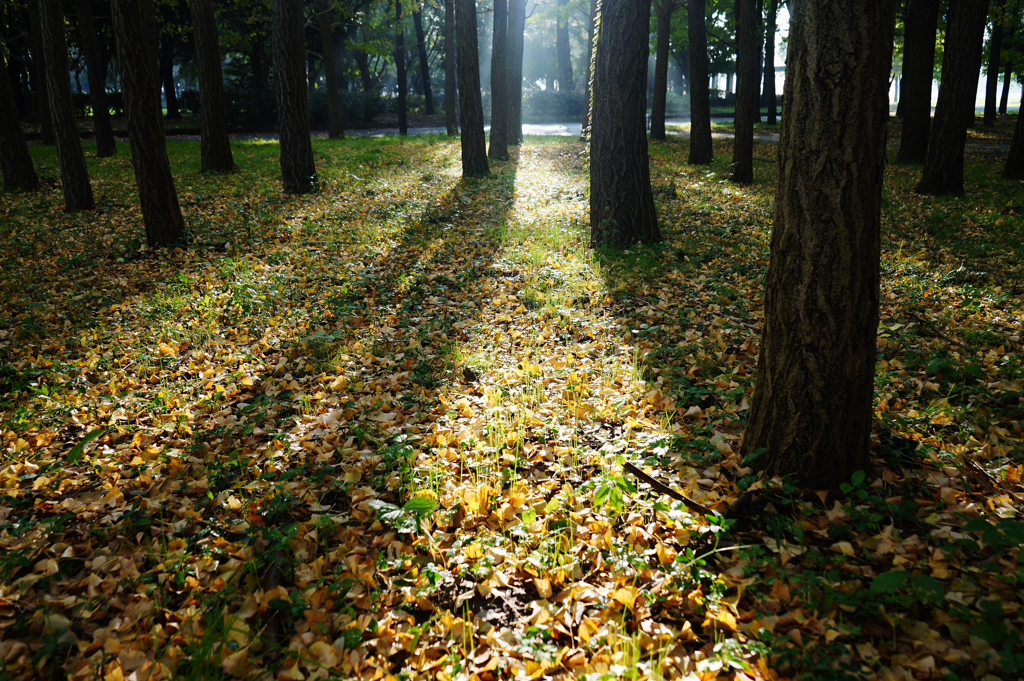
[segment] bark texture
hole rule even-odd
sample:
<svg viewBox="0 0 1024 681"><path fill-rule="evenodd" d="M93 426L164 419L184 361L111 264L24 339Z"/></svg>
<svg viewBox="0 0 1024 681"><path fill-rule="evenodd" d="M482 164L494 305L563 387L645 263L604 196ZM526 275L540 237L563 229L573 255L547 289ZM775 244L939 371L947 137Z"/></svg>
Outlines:
<svg viewBox="0 0 1024 681"><path fill-rule="evenodd" d="M761 44L758 41L760 11L756 0L736 0L737 26L737 83L734 128L735 132L734 149L731 172L731 181L738 183L749 183L753 181L753 141L754 123L759 117L758 93Z"/></svg>
<svg viewBox="0 0 1024 681"><path fill-rule="evenodd" d="M464 178L490 174L485 141L483 112L479 76L479 64L476 9L475 0L455 0L457 30L458 70L460 108L462 165Z"/></svg>
<svg viewBox="0 0 1024 681"><path fill-rule="evenodd" d="M1006 16L1006 0L998 0L992 10L992 28L989 48L989 60L987 72L985 105L983 119L983 124L990 127L995 125L997 113L997 99L1001 62L1001 50L1003 39Z"/></svg>
<svg viewBox="0 0 1024 681"><path fill-rule="evenodd" d="M688 164L701 165L712 163L713 155L710 115L709 66L705 20L705 0L689 0L688 11L689 64L690 110L691 125Z"/></svg>
<svg viewBox="0 0 1024 681"><path fill-rule="evenodd" d="M428 56L422 18L422 11L418 10L413 13L414 26L417 42L418 58L423 89L425 105L425 113L432 116L435 112L431 82Z"/></svg>
<svg viewBox="0 0 1024 681"><path fill-rule="evenodd" d="M903 109L900 147L896 160L899 164L922 163L926 158L931 120L931 98L937 24L940 0L914 0L908 4L905 26L903 76L901 80L900 103Z"/></svg>
<svg viewBox="0 0 1024 681"><path fill-rule="evenodd" d="M491 66L491 126L488 155L493 160L508 160L508 135L510 127L508 118L510 112L509 99L510 93L506 65L508 57L508 0L493 0L493 20Z"/></svg>
<svg viewBox="0 0 1024 681"><path fill-rule="evenodd" d="M915 188L917 193L929 195L963 195L963 168L966 133L974 118L974 106L982 55L982 44L989 0L958 0L950 3L940 89L934 117L930 130L926 159L921 180Z"/></svg>
<svg viewBox="0 0 1024 681"><path fill-rule="evenodd" d="M775 67L775 41L778 7L778 0L771 0L767 15L767 19L764 64L764 83L763 96L766 107L766 121L768 125L777 125L777 113Z"/></svg>
<svg viewBox="0 0 1024 681"><path fill-rule="evenodd" d="M64 27L64 17L60 0L40 0L40 22L44 47L47 53L46 73L48 100L65 202L68 211L87 210L93 208L93 195L73 108Z"/></svg>
<svg viewBox="0 0 1024 681"><path fill-rule="evenodd" d="M404 33L405 29L402 21L401 4L402 0L395 0L395 16L396 20L395 39L395 55L397 78L398 97L397 99L399 135L408 135L407 106L407 100L408 82L406 70Z"/></svg>
<svg viewBox="0 0 1024 681"><path fill-rule="evenodd" d="M653 243L661 240L651 186L646 125L646 101L650 0L602 0L595 59L590 154L590 245L595 248L606 247L625 248L636 243Z"/></svg>
<svg viewBox="0 0 1024 681"><path fill-rule="evenodd" d="M1014 133L1003 172L1004 176L1009 179L1024 180L1024 123L1024 112L1018 112Z"/></svg>
<svg viewBox="0 0 1024 681"><path fill-rule="evenodd" d="M879 300L880 213L888 113L888 77L892 56L894 0L792 0L785 92L785 108L780 135L774 221L765 300L765 321L758 360L756 385L742 450L744 456L755 454L754 465L768 476L795 474L801 484L814 488L834 488L867 466L873 409L873 387Z"/></svg>
<svg viewBox="0 0 1024 681"><path fill-rule="evenodd" d="M168 246L184 234L184 223L179 204L167 154L158 91L155 65L151 61L151 27L146 25L153 9L144 7L153 0L112 0L112 21L117 50L126 118L134 172L137 183L148 245L152 247Z"/></svg>
<svg viewBox="0 0 1024 681"><path fill-rule="evenodd" d="M593 70L595 23L597 19L597 0L590 0L587 51L587 69L584 99L584 114L581 126L580 141L589 141L590 131L592 100L592 90Z"/></svg>
<svg viewBox="0 0 1024 681"><path fill-rule="evenodd" d="M275 91L280 131L280 162L282 173L283 188L286 193L304 194L316 191L319 186L311 143L308 118L308 96L305 80L306 74L304 54L304 22L302 0L273 0L273 34L272 45Z"/></svg>
<svg viewBox="0 0 1024 681"><path fill-rule="evenodd" d="M322 47L328 105L328 134L331 139L338 139L344 137L343 124L339 95L337 74L334 55L334 46L331 14L332 0L320 0L319 31Z"/></svg>
<svg viewBox="0 0 1024 681"><path fill-rule="evenodd" d="M523 73L524 39L526 12L526 0L509 0L508 57L506 61L507 76L509 85L509 98L510 112L508 118L507 142L511 145L519 145L523 142L522 129Z"/></svg>
<svg viewBox="0 0 1024 681"><path fill-rule="evenodd" d="M191 10L199 85L201 124L201 168L203 172L231 172L235 167L229 137L223 85L222 66L218 36L212 0L191 0Z"/></svg>
<svg viewBox="0 0 1024 681"><path fill-rule="evenodd" d="M445 22L445 114L447 133L450 137L458 134L458 125L459 115L456 64L456 38L454 0L444 0Z"/></svg>
<svg viewBox="0 0 1024 681"><path fill-rule="evenodd" d="M46 51L43 40L40 18L40 3L46 0L27 0L27 5L31 36L33 69L32 80L36 118L40 125L41 143L45 145L51 145L55 143L49 104L49 100L47 80Z"/></svg>
<svg viewBox="0 0 1024 681"><path fill-rule="evenodd" d="M559 12L556 24L556 45L558 76L558 92L570 92L574 90L571 56L571 48L569 35L568 16ZM557 0L557 6L562 9L568 4L568 0Z"/></svg>
<svg viewBox="0 0 1024 681"><path fill-rule="evenodd" d="M0 168L2 172L5 191L30 191L38 188L38 178L34 169L18 116L12 88L7 73L3 54L0 50Z"/></svg>
<svg viewBox="0 0 1024 681"><path fill-rule="evenodd" d="M655 69L651 111L650 137L655 140L664 141L666 137L665 123L666 111L667 85L668 66L670 47L670 35L672 14L677 6L673 0L656 0L655 11L657 30L655 56Z"/></svg>
<svg viewBox="0 0 1024 681"><path fill-rule="evenodd" d="M93 120L96 142L96 156L102 158L116 155L116 145L113 133L106 90L106 65L103 59L95 27L92 11L91 0L77 0L77 8L81 48L85 57L93 116Z"/></svg>

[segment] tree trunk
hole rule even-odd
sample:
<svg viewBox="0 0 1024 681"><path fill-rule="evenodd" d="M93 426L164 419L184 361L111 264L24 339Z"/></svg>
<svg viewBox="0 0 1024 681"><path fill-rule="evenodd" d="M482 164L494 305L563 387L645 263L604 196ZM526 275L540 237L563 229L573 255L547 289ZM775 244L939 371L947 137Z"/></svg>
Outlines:
<svg viewBox="0 0 1024 681"><path fill-rule="evenodd" d="M646 125L646 102L650 0L602 0L595 59L590 154L590 245L594 248L608 247L625 248L636 243L653 243L661 240L651 186Z"/></svg>
<svg viewBox="0 0 1024 681"><path fill-rule="evenodd" d="M396 49L395 53L398 93L397 100L399 135L408 135L407 112L407 91L408 87L406 69L404 38L404 26L402 22L401 5L402 0L395 0L395 13L396 21L395 44Z"/></svg>
<svg viewBox="0 0 1024 681"><path fill-rule="evenodd" d="M688 163L696 165L710 164L713 159L713 150L710 119L709 66L705 20L705 0L689 0L688 10L689 16L688 34L690 46L689 58L690 106L691 130Z"/></svg>
<svg viewBox="0 0 1024 681"><path fill-rule="evenodd" d="M147 25L152 13L151 0L112 0L112 21L120 69L121 83L134 172L138 187L141 207L148 245L152 247L168 246L184 234L184 224L169 164L162 121L155 68L151 61L151 27Z"/></svg>
<svg viewBox="0 0 1024 681"><path fill-rule="evenodd" d="M778 0L771 0L768 15L768 22L766 32L764 67L764 96L766 107L766 123L773 126L777 124L777 103L775 71L775 45L776 25L778 9Z"/></svg>
<svg viewBox="0 0 1024 681"><path fill-rule="evenodd" d="M331 19L332 0L320 0L319 30L322 47L328 106L328 134L330 139L344 138L343 124L341 111L337 78L337 72L335 64L333 35Z"/></svg>
<svg viewBox="0 0 1024 681"><path fill-rule="evenodd" d="M556 45L558 72L558 92L570 92L574 90L571 60L571 49L569 36L568 17L561 14L557 15L556 30ZM568 0L557 0L557 5L560 9L568 4Z"/></svg>
<svg viewBox="0 0 1024 681"><path fill-rule="evenodd" d="M458 120L459 116L456 68L456 41L454 0L444 0L445 24L445 114L447 133L450 137L458 134Z"/></svg>
<svg viewBox="0 0 1024 681"><path fill-rule="evenodd" d="M435 112L431 82L429 64L422 18L422 10L417 10L413 15L414 25L416 36L419 62L425 102L425 113L432 116Z"/></svg>
<svg viewBox="0 0 1024 681"><path fill-rule="evenodd" d="M508 98L510 109L508 120L508 131L506 137L507 143L511 145L519 145L523 142L522 127L522 93L525 21L526 17L526 0L509 0L509 23L507 43L508 46L506 64L509 93Z"/></svg>
<svg viewBox="0 0 1024 681"><path fill-rule="evenodd" d="M651 112L650 139L664 141L666 137L665 120L666 114L667 82L670 45L671 17L675 8L674 0L656 0L655 11L657 26L655 71Z"/></svg>
<svg viewBox="0 0 1024 681"><path fill-rule="evenodd" d="M1018 180L1024 180L1024 123L1024 111L1019 111L1017 115L1017 119L1014 133L1003 172L1005 178Z"/></svg>
<svg viewBox="0 0 1024 681"><path fill-rule="evenodd" d="M982 45L989 0L959 0L950 3L941 81L936 109L929 136L926 160L921 180L915 188L915 192L928 195L963 194L963 164L967 129L974 118L974 106L982 55Z"/></svg>
<svg viewBox="0 0 1024 681"><path fill-rule="evenodd" d="M283 188L286 193L305 194L316 191L319 186L311 143L308 119L308 95L305 82L304 35L304 21L302 0L273 0L273 33L272 46L275 89L280 131L280 162L282 173Z"/></svg>
<svg viewBox="0 0 1024 681"><path fill-rule="evenodd" d="M74 114L69 76L68 57L64 29L64 17L60 0L41 0L39 7L41 28L44 47L47 53L46 72L48 99L65 203L68 211L87 210L93 208L93 197L80 136Z"/></svg>
<svg viewBox="0 0 1024 681"><path fill-rule="evenodd" d="M754 394L742 449L743 457L754 456L753 465L767 477L795 474L800 483L813 489L833 488L848 480L854 471L867 469L873 407L874 368L879 310L880 213L888 113L888 78L891 61L895 2L891 0L792 0L785 91L785 112L781 127L771 258L766 282L765 315Z"/></svg>
<svg viewBox="0 0 1024 681"><path fill-rule="evenodd" d="M595 22L597 18L597 0L590 0L590 5L587 46L587 76L584 99L584 114L582 122L580 140L589 141L590 134L592 99L592 85L594 62L594 44Z"/></svg>
<svg viewBox="0 0 1024 681"><path fill-rule="evenodd" d="M457 27L457 46L458 86L460 102L461 141L463 177L468 177L488 175L489 171L484 132L484 125L479 74L479 64L476 9L475 0L455 0L455 8Z"/></svg>
<svg viewBox="0 0 1024 681"><path fill-rule="evenodd" d="M0 51L0 168L2 172L5 191L30 191L38 188L38 178L34 169L18 116L11 83L8 77L2 51Z"/></svg>
<svg viewBox="0 0 1024 681"><path fill-rule="evenodd" d="M507 160L509 156L507 138L510 126L508 121L509 109L509 91L506 64L508 57L508 0L493 0L493 17L491 71L491 121L490 144L488 154L492 160Z"/></svg>
<svg viewBox="0 0 1024 681"><path fill-rule="evenodd" d="M254 89L258 92L262 92L268 89L269 83L268 70L266 65L265 50L265 43L266 35L263 33L259 33L252 36L252 42L250 50L250 60L252 72Z"/></svg>
<svg viewBox="0 0 1024 681"><path fill-rule="evenodd" d="M166 119L180 119L181 115L179 109L174 80L173 68L174 50L175 41L173 35L166 33L160 36L160 45L159 66L161 83L163 90L166 107Z"/></svg>
<svg viewBox="0 0 1024 681"><path fill-rule="evenodd" d="M1020 6L1020 0L1015 0L1012 12L1008 18L1010 31L1008 36L1006 36L1006 42L1008 51L1016 51L1020 48L1021 44L1018 39L1018 14ZM1002 89L998 113L1004 115L1007 113L1007 109L1010 86L1012 80L1013 66L1014 63L1012 58L1006 58Z"/></svg>
<svg viewBox="0 0 1024 681"><path fill-rule="evenodd" d="M371 92L374 88L373 80L369 70L368 57L367 53L358 49L352 49L352 55L360 74L363 90L365 92Z"/></svg>
<svg viewBox="0 0 1024 681"><path fill-rule="evenodd" d="M984 113L983 124L990 127L995 125L997 112L997 100L998 82L1000 74L1001 58L1001 49L1006 19L1006 0L998 0L992 12L992 30L990 40L990 55L987 72L985 108Z"/></svg>
<svg viewBox="0 0 1024 681"><path fill-rule="evenodd" d="M102 58L92 13L91 0L77 0L77 8L81 46L85 57L96 141L96 155L101 158L113 156L116 152L116 145L112 128L106 91L106 66Z"/></svg>
<svg viewBox="0 0 1024 681"><path fill-rule="evenodd" d="M191 0L191 8L199 86L201 121L201 168L203 172L231 172L235 167L228 132L228 123L224 98L222 66L217 29L212 0Z"/></svg>
<svg viewBox="0 0 1024 681"><path fill-rule="evenodd" d="M39 3L46 0L28 0L27 4L32 46L32 57L34 69L32 76L34 95L35 114L40 125L41 143L45 145L53 145L55 141L49 101L47 78L46 54L40 22L40 10Z"/></svg>
<svg viewBox="0 0 1024 681"><path fill-rule="evenodd" d="M931 97L934 68L935 41L940 0L913 0L908 6L905 24L903 74L900 95L900 103L903 107L901 140L896 162L900 164L921 163L925 160L928 148L928 139L931 122Z"/></svg>
<svg viewBox="0 0 1024 681"><path fill-rule="evenodd" d="M759 31L758 21L760 13L756 0L736 0L737 27L737 83L734 128L734 153L732 162L731 181L738 183L749 183L753 181L753 134L755 121L759 120L758 91L761 46L758 41Z"/></svg>

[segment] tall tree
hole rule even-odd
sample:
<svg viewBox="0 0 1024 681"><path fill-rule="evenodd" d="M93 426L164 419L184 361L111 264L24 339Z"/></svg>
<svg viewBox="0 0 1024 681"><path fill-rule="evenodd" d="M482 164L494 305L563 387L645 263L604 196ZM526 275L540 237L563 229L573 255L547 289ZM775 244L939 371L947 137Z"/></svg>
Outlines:
<svg viewBox="0 0 1024 681"><path fill-rule="evenodd" d="M834 488L867 467L873 408L874 369L879 308L880 213L888 113L888 78L891 64L894 0L792 0L783 115L778 154L778 171L770 263L766 280L765 313L754 395L741 453L768 476L795 474L802 484L815 488Z"/></svg>
<svg viewBox="0 0 1024 681"><path fill-rule="evenodd" d="M1018 34L1018 19L1020 4L1020 0L1015 0L1012 12L1008 18L1009 24L1009 33L1006 37L1009 51L1017 51L1021 45ZM1002 90L999 107L999 114L1005 115L1007 111L1009 92L1012 79L1014 62L1011 57L1007 57L1005 61Z"/></svg>
<svg viewBox="0 0 1024 681"><path fill-rule="evenodd" d="M282 173L283 187L286 193L304 194L316 191L319 185L311 143L308 119L308 97L305 79L304 21L302 0L273 0L273 36L272 45L275 89L280 131L280 162Z"/></svg>
<svg viewBox="0 0 1024 681"><path fill-rule="evenodd" d="M760 33L759 24L760 11L757 0L736 0L737 30L737 83L734 128L734 151L731 174L732 181L739 183L749 183L753 181L753 133L755 121L759 119L758 90L761 45L758 41Z"/></svg>
<svg viewBox="0 0 1024 681"><path fill-rule="evenodd" d="M328 106L328 134L331 139L342 138L344 134L336 71L331 13L332 4L331 0L320 0L319 30L325 75Z"/></svg>
<svg viewBox="0 0 1024 681"><path fill-rule="evenodd" d="M931 97L934 68L935 42L940 0L914 0L908 4L905 20L903 72L901 83L900 103L903 108L901 138L896 164L922 163L926 158L931 120Z"/></svg>
<svg viewBox="0 0 1024 681"><path fill-rule="evenodd" d="M170 29L161 34L159 39L160 49L158 60L158 66L160 74L160 82L163 90L166 109L166 119L178 119L182 117L179 108L174 78L174 60L176 39Z"/></svg>
<svg viewBox="0 0 1024 681"><path fill-rule="evenodd" d="M778 0L770 0L767 18L764 64L764 80L763 97L766 107L766 123L773 126L777 124L777 113L775 67L775 39L777 27Z"/></svg>
<svg viewBox="0 0 1024 681"><path fill-rule="evenodd" d="M986 93L983 123L987 126L995 126L997 111L997 97L999 76L1001 75L1001 50L1006 19L1006 0L998 0L992 8L992 27L989 46L989 61L987 70Z"/></svg>
<svg viewBox="0 0 1024 681"><path fill-rule="evenodd" d="M475 0L456 0L455 4L457 33L457 48L458 84L460 108L462 165L464 177L482 176L490 173L485 143L483 114L479 74L479 63L476 9Z"/></svg>
<svg viewBox="0 0 1024 681"><path fill-rule="evenodd" d="M408 83L406 71L405 48L404 34L405 30L401 9L402 0L395 0L395 55L397 78L398 96L397 100L399 135L408 135L407 110L407 97Z"/></svg>
<svg viewBox="0 0 1024 681"><path fill-rule="evenodd" d="M580 141L589 141L591 118L592 96L595 23L597 19L598 0L590 0L587 47L587 69L584 99L584 114L581 126Z"/></svg>
<svg viewBox="0 0 1024 681"><path fill-rule="evenodd" d="M606 247L624 248L636 243L653 243L661 240L651 186L646 125L646 103L649 21L652 0L602 0L596 51L592 94L593 102L590 151L590 245L595 248Z"/></svg>
<svg viewBox="0 0 1024 681"><path fill-rule="evenodd" d="M201 124L201 171L230 172L235 168L229 137L223 85L222 66L217 29L212 0L191 0L191 8L199 85Z"/></svg>
<svg viewBox="0 0 1024 681"><path fill-rule="evenodd" d="M5 191L30 191L37 188L38 180L22 130L16 107L15 101L2 50L0 50L0 170L2 172Z"/></svg>
<svg viewBox="0 0 1024 681"><path fill-rule="evenodd" d="M947 18L946 40L938 100L930 132L926 159L921 180L914 189L917 193L929 195L963 195L963 164L967 129L974 119L974 107L982 56L982 45L989 0L957 0L951 3Z"/></svg>
<svg viewBox="0 0 1024 681"><path fill-rule="evenodd" d="M508 117L508 125L507 142L511 145L520 145L523 140L522 130L523 74L524 38L526 15L526 0L509 0L508 55L506 62L507 75L509 86L509 95L510 113Z"/></svg>
<svg viewBox="0 0 1024 681"><path fill-rule="evenodd" d="M417 41L418 58L423 89L425 108L425 113L432 116L435 112L431 83L429 63L425 36L422 17L422 8L419 6L413 14L414 27Z"/></svg>
<svg viewBox="0 0 1024 681"><path fill-rule="evenodd" d="M493 16L491 74L491 128L488 154L491 159L500 160L508 159L508 141L510 108L508 99L510 95L506 64L508 57L508 0L493 0Z"/></svg>
<svg viewBox="0 0 1024 681"><path fill-rule="evenodd" d="M564 9L568 4L568 0L557 0L558 11L556 25L556 45L558 76L558 92L569 92L574 90L571 57L571 49L569 36L568 15Z"/></svg>
<svg viewBox="0 0 1024 681"><path fill-rule="evenodd" d="M60 0L41 0L39 7L43 44L47 53L46 66L47 92L65 203L68 211L87 210L93 208L93 196L80 137L74 115L69 75L68 54L65 37L62 4Z"/></svg>
<svg viewBox="0 0 1024 681"><path fill-rule="evenodd" d="M666 137L665 121L666 111L668 64L670 56L670 39L672 14L683 4L675 0L655 0L654 10L657 27L655 57L655 70L651 111L650 138L657 140L664 141Z"/></svg>
<svg viewBox="0 0 1024 681"><path fill-rule="evenodd" d="M92 0L77 0L77 8L81 49L85 56L92 109L96 144L96 155L101 158L113 156L116 152L116 145L113 133L106 90L106 65L102 55L96 31L92 10Z"/></svg>
<svg viewBox="0 0 1024 681"><path fill-rule="evenodd" d="M50 110L47 82L46 49L44 45L40 19L40 8L39 3L46 0L27 0L27 4L32 48L32 56L33 68L32 79L35 113L40 126L41 142L45 145L53 145L55 142Z"/></svg>
<svg viewBox="0 0 1024 681"><path fill-rule="evenodd" d="M447 133L450 137L458 134L458 119L459 115L456 68L456 37L454 0L444 0L445 26L445 113Z"/></svg>
<svg viewBox="0 0 1024 681"><path fill-rule="evenodd" d="M690 140L688 164L701 165L712 163L713 155L710 114L709 65L705 19L705 0L689 0L688 13L689 65L690 101Z"/></svg>
<svg viewBox="0 0 1024 681"><path fill-rule="evenodd" d="M1017 117L1014 133L1003 172L1004 176L1009 179L1024 180L1024 112L1019 111Z"/></svg>

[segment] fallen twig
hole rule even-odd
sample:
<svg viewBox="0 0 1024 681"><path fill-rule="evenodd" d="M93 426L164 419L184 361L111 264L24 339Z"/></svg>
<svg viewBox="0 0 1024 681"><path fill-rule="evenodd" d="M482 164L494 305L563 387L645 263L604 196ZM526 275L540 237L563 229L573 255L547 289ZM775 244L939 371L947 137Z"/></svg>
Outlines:
<svg viewBox="0 0 1024 681"><path fill-rule="evenodd" d="M699 513L706 516L716 514L712 510L686 497L665 484L660 482L647 474L631 463L626 463L623 468L628 472L635 476L642 481L648 484L658 492L679 501L692 511Z"/></svg>

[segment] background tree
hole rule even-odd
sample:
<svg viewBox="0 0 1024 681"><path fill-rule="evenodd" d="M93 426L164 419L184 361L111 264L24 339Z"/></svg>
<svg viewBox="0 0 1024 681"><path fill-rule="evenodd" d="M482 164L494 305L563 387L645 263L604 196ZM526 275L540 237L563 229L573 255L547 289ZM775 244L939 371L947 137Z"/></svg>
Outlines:
<svg viewBox="0 0 1024 681"><path fill-rule="evenodd" d="M593 67L595 24L597 17L597 0L590 0L589 22L588 26L586 60L587 68L584 101L584 113L581 128L580 141L589 140L591 118Z"/></svg>
<svg viewBox="0 0 1024 681"><path fill-rule="evenodd" d="M508 56L505 64L509 86L509 100L510 112L507 119L508 127L506 138L508 145L519 145L523 142L522 126L524 34L526 18L526 0L509 0L508 49Z"/></svg>
<svg viewBox="0 0 1024 681"><path fill-rule="evenodd" d="M766 476L795 474L802 484L815 488L834 488L867 466L873 409L874 368L879 307L880 217L895 2L889 0L792 0L785 89L786 114L782 121L770 263L766 281L765 314L754 395L742 450Z"/></svg>
<svg viewBox="0 0 1024 681"><path fill-rule="evenodd" d="M212 0L191 0L191 10L199 85L201 123L201 146L200 151L202 171L229 172L235 168L228 133L228 124L225 106L221 57Z"/></svg>
<svg viewBox="0 0 1024 681"><path fill-rule="evenodd" d="M156 66L150 58L152 29L148 24L153 9L144 6L153 0L112 0L112 21L120 70L120 77L133 166L148 245L152 247L167 246L179 239L184 232L184 224L168 159L158 94Z"/></svg>
<svg viewBox="0 0 1024 681"><path fill-rule="evenodd" d="M570 92L574 90L571 56L571 49L569 33L568 10L568 0L557 0L558 11L556 17L556 44L558 83L558 92Z"/></svg>
<svg viewBox="0 0 1024 681"><path fill-rule="evenodd" d="M113 156L116 152L116 145L113 133L106 90L106 65L102 55L92 11L92 0L77 0L76 6L78 15L80 46L86 61L94 128L96 141L96 155L101 158Z"/></svg>
<svg viewBox="0 0 1024 681"><path fill-rule="evenodd" d="M990 127L995 125L997 110L997 97L999 76L1001 75L1001 49L1003 40L1004 28L1007 18L1006 0L997 0L991 11L991 22L992 26L989 45L989 60L987 66L986 92L983 124Z"/></svg>
<svg viewBox="0 0 1024 681"><path fill-rule="evenodd" d="M304 52L304 22L302 0L273 0L273 35L272 46L274 69L274 81L280 131L280 160L284 192L289 193L304 194L316 191L319 186L312 149L308 118L308 101Z"/></svg>
<svg viewBox="0 0 1024 681"><path fill-rule="evenodd" d="M900 148L895 162L903 164L923 162L926 158L931 120L931 98L935 56L936 34L940 0L914 0L908 4L905 20L903 60L900 99L900 104L903 109Z"/></svg>
<svg viewBox="0 0 1024 681"><path fill-rule="evenodd" d="M18 116L10 80L7 76L7 67L2 50L0 50L0 171L2 171L5 191L30 191L38 188L38 178L33 166L32 161L22 130Z"/></svg>
<svg viewBox="0 0 1024 681"><path fill-rule="evenodd" d="M766 123L773 126L777 124L776 80L775 75L775 38L777 30L778 0L770 0L767 13L767 22L765 36L764 78L763 97L766 107Z"/></svg>
<svg viewBox="0 0 1024 681"><path fill-rule="evenodd" d="M182 118L178 101L174 78L174 61L177 39L174 26L168 19L166 15L170 14L169 10L162 13L166 16L161 18L162 30L159 37L159 55L157 60L161 87L163 91L167 119L178 119Z"/></svg>
<svg viewBox="0 0 1024 681"><path fill-rule="evenodd" d="M918 193L932 195L963 195L963 164L967 129L974 119L975 100L982 55L982 45L989 0L958 0L950 3L947 19L946 40L938 99L930 131L926 159L921 180L915 188Z"/></svg>
<svg viewBox="0 0 1024 681"><path fill-rule="evenodd" d="M32 60L34 67L32 79L36 117L40 126L41 143L45 145L51 145L55 143L49 104L48 85L46 61L46 49L44 45L40 17L40 3L46 0L27 0L27 14L29 19L32 48Z"/></svg>
<svg viewBox="0 0 1024 681"><path fill-rule="evenodd" d="M332 0L320 0L319 31L322 52L326 85L328 116L328 134L331 139L342 138L344 135L334 52L331 12Z"/></svg>
<svg viewBox="0 0 1024 681"><path fill-rule="evenodd" d="M479 63L476 10L475 0L455 0L457 35L457 50L458 84L460 107L462 165L464 177L480 176L490 174L485 144L483 112L479 76Z"/></svg>
<svg viewBox="0 0 1024 681"><path fill-rule="evenodd" d="M488 154L491 159L500 160L508 160L508 136L510 128L508 117L510 113L510 91L506 66L509 51L508 36L508 0L493 0L493 20L491 66L491 128Z"/></svg>
<svg viewBox="0 0 1024 681"><path fill-rule="evenodd" d="M651 186L646 125L646 101L650 0L602 0L597 39L592 94L593 102L590 151L590 245L595 248L606 247L624 248L636 243L653 243L661 240Z"/></svg>
<svg viewBox="0 0 1024 681"><path fill-rule="evenodd" d="M398 95L397 100L399 135L408 135L407 110L407 95L408 83L406 71L404 36L405 30L402 20L401 4L403 0L395 0L395 60L396 66Z"/></svg>
<svg viewBox="0 0 1024 681"><path fill-rule="evenodd" d="M655 140L664 141L666 137L665 123L668 82L668 69L670 54L671 26L673 13L684 3L676 0L655 0L654 7L657 29L655 55L655 68L651 112L650 137Z"/></svg>
<svg viewBox="0 0 1024 681"><path fill-rule="evenodd" d="M737 83L734 125L734 150L731 173L731 180L738 183L748 183L753 181L753 134L755 121L759 119L758 93L761 45L758 41L760 33L759 28L760 9L756 0L736 0L737 28Z"/></svg>
<svg viewBox="0 0 1024 681"><path fill-rule="evenodd" d="M707 36L705 22L705 0L689 0L688 13L690 113L690 141L688 163L696 165L709 164L713 159L713 151L710 116L710 102L707 43Z"/></svg>
<svg viewBox="0 0 1024 681"><path fill-rule="evenodd" d="M999 114L1005 115L1007 111L1009 91L1013 73L1014 61L1012 54L1019 51L1021 46L1019 38L1020 34L1019 26L1020 20L1019 12L1020 6L1020 0L1015 0L1012 12L1007 18L1008 24L1008 30L1006 30L1006 43L1009 50L1000 50L1004 54L1008 54L1005 58L1002 92L999 107Z"/></svg>
<svg viewBox="0 0 1024 681"><path fill-rule="evenodd" d="M41 0L39 8L43 43L47 53L46 72L48 100L65 202L68 211L87 210L93 208L93 197L80 136L74 114L69 76L68 57L64 28L64 17L60 0Z"/></svg>
<svg viewBox="0 0 1024 681"><path fill-rule="evenodd" d="M426 40L423 26L422 11L422 7L418 7L413 13L413 18L417 44L418 58L424 98L424 110L426 115L433 115L435 112L431 82L429 61Z"/></svg>
<svg viewBox="0 0 1024 681"><path fill-rule="evenodd" d="M450 137L458 134L458 119L459 115L456 68L456 38L454 0L444 0L445 34L445 113L447 133Z"/></svg>
<svg viewBox="0 0 1024 681"><path fill-rule="evenodd" d="M1003 171L1003 175L1009 179L1024 180L1024 123L1024 112L1018 111L1014 133L1005 165Z"/></svg>

